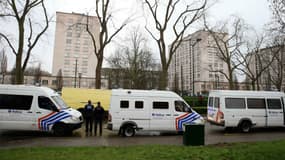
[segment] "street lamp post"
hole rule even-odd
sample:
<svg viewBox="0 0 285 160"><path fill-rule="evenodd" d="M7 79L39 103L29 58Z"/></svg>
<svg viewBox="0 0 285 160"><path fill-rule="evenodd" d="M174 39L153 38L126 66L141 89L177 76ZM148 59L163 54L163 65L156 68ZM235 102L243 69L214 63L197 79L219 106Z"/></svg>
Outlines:
<svg viewBox="0 0 285 160"><path fill-rule="evenodd" d="M78 85L80 89L81 86L81 83L82 73L78 73L79 83Z"/></svg>
<svg viewBox="0 0 285 160"><path fill-rule="evenodd" d="M194 58L195 56L194 51L194 47L197 43L201 41L203 39L197 38L192 45L192 41L190 38L190 44L192 51L192 94L194 97L195 93L195 71Z"/></svg>
<svg viewBox="0 0 285 160"><path fill-rule="evenodd" d="M74 88L76 88L77 74L77 62L78 60L76 58L75 65L75 73L74 82L75 80L74 84Z"/></svg>

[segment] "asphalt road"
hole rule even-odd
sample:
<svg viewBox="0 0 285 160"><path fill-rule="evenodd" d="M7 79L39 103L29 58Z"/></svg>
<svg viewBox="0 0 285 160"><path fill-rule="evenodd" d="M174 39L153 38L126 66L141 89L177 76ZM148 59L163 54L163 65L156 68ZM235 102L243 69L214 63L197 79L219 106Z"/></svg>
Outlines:
<svg viewBox="0 0 285 160"><path fill-rule="evenodd" d="M84 128L82 128L75 131L73 135L68 137L55 137L48 133L37 132L23 131L0 131L0 148L30 147L49 146L119 146L142 145L152 144L169 145L183 145L183 135L171 134L161 134L157 132L142 132L133 137L120 137L115 133L104 129L104 133L102 137L88 136L84 134ZM267 141L285 139L285 128L266 128L254 129L251 133L243 134L235 130L230 132L226 132L220 127L214 126L206 123L205 128L205 145L212 145L224 143L239 142L246 142Z"/></svg>

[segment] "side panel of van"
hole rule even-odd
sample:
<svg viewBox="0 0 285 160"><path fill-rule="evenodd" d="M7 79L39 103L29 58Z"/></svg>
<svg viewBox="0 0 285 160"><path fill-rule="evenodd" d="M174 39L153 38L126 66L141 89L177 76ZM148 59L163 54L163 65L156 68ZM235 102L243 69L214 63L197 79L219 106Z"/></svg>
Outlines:
<svg viewBox="0 0 285 160"><path fill-rule="evenodd" d="M167 131L174 130L175 126L175 121L173 115L174 108L173 103L173 99L165 98L159 98L155 99L155 98L150 101L151 103L151 112L150 116L151 116L150 126L150 130L163 130Z"/></svg>
<svg viewBox="0 0 285 160"><path fill-rule="evenodd" d="M18 95L14 94L5 94L1 93L0 96L0 128L3 129L8 129L15 130L13 129L22 130L36 130L35 126L36 126L33 120L34 120L34 115L33 111L35 106L34 105L35 100L33 95L27 94Z"/></svg>

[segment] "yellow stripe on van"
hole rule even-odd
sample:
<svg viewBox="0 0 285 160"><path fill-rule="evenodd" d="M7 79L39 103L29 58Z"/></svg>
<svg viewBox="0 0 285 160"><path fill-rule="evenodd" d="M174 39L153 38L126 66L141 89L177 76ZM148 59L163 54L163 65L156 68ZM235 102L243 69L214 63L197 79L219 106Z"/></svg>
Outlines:
<svg viewBox="0 0 285 160"><path fill-rule="evenodd" d="M111 90L94 89L76 88L63 88L62 91L62 97L67 104L69 106L75 109L81 108L84 107L88 100L91 100L94 106L95 108L99 100L101 102L101 104L105 110L109 110L111 93Z"/></svg>

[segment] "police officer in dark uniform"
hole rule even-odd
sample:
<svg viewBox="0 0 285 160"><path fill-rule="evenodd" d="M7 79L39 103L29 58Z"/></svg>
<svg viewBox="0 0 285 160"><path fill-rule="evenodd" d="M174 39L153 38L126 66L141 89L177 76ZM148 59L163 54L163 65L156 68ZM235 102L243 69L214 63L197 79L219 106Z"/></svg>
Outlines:
<svg viewBox="0 0 285 160"><path fill-rule="evenodd" d="M104 115L105 113L104 109L101 105L99 101L97 104L97 105L94 110L95 124L95 129L94 127L95 133L95 137L97 134L97 127L99 123L99 132L101 137L102 135L102 124L104 119Z"/></svg>
<svg viewBox="0 0 285 160"><path fill-rule="evenodd" d="M94 107L89 99L88 102L85 106L84 109L85 115L85 119L86 127L85 131L87 134L89 130L90 134L92 134L93 118L93 113Z"/></svg>

